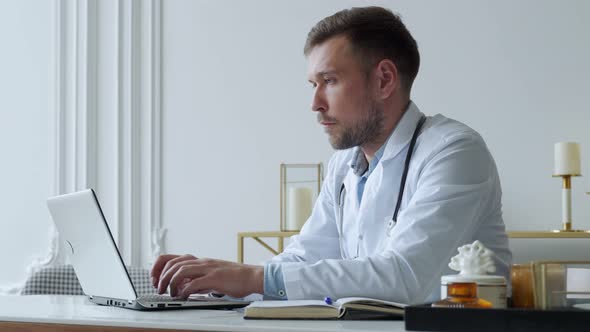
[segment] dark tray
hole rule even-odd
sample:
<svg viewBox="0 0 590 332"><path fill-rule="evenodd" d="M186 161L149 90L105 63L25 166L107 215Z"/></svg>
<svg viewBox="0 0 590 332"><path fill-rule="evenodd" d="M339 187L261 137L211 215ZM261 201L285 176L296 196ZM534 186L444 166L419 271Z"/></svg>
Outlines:
<svg viewBox="0 0 590 332"><path fill-rule="evenodd" d="M411 331L492 331L496 332L503 331L541 332L570 331L590 331L590 311L578 309L538 310L517 308L497 309L480 309L464 308L460 309L448 308L433 308L428 304L409 306L405 308L405 329Z"/></svg>

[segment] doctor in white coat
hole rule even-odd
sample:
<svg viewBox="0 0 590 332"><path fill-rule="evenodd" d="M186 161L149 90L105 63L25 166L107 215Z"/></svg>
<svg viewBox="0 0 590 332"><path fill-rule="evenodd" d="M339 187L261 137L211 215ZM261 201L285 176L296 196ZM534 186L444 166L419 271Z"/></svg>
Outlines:
<svg viewBox="0 0 590 332"><path fill-rule="evenodd" d="M324 185L311 215L298 236L294 236L286 250L262 267L201 258L190 255L163 255L155 262L152 272L154 284L162 294L169 286L172 295L185 297L192 293L212 290L238 297L254 293L280 299L316 299L358 296L378 298L405 303L423 303L440 298L440 276L453 273L447 265L459 246L478 240L494 252L497 273L508 278L511 259L501 208L501 188L495 163L481 136L465 125L440 115L426 117L410 99L410 91L419 66L419 55L416 43L398 16L383 8L367 7L341 11L320 21L310 32L304 49L309 65L309 80L313 89L312 108L328 135L331 145L338 150L330 160Z"/></svg>

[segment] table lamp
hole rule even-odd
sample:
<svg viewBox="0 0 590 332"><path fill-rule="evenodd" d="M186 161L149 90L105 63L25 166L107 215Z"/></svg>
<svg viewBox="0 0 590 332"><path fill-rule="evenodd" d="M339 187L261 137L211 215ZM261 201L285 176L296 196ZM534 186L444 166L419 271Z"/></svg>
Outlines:
<svg viewBox="0 0 590 332"><path fill-rule="evenodd" d="M561 142L555 143L554 150L554 166L553 177L561 177L563 185L562 188L562 229L558 230L554 230L554 232L579 232L582 230L574 230L572 227L572 215L571 192L571 178L581 176L580 147L578 143L570 142Z"/></svg>

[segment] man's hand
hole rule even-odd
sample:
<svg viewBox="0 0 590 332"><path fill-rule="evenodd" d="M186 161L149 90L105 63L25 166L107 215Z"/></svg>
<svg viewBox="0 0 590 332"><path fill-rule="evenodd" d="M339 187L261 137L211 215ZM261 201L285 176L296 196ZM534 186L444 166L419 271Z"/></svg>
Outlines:
<svg viewBox="0 0 590 332"><path fill-rule="evenodd" d="M157 288L158 294L163 294L169 286L171 296L187 299L190 294L199 293L205 293L213 291L235 297L242 297L254 293L263 293L264 268L259 266L240 264L227 261L203 258L197 258L191 255L160 255L154 264L151 271L152 285Z"/></svg>

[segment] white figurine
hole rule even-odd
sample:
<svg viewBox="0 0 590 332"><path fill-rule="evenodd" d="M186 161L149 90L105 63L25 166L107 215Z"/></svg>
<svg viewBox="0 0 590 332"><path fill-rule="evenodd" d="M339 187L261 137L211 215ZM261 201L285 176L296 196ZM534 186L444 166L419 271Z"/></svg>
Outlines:
<svg viewBox="0 0 590 332"><path fill-rule="evenodd" d="M484 274L495 272L496 270L493 258L494 253L483 245L480 241L477 240L471 244L464 245L458 248L459 254L453 257L448 266L453 270L457 271L462 275L486 275Z"/></svg>

